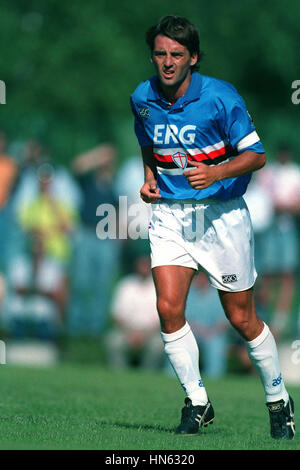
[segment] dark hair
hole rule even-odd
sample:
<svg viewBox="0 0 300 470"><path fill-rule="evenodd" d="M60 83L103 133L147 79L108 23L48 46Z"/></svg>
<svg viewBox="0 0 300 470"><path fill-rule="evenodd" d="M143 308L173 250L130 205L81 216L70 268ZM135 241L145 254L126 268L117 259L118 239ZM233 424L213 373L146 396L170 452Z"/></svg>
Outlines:
<svg viewBox="0 0 300 470"><path fill-rule="evenodd" d="M292 148L291 147L287 142L280 142L277 147L277 152L280 153L290 153L292 152Z"/></svg>
<svg viewBox="0 0 300 470"><path fill-rule="evenodd" d="M149 28L146 34L146 41L152 53L153 51L156 36L161 35L166 36L178 42L187 48L191 56L197 54L198 59L196 64L191 67L192 71L196 70L198 68L198 64L203 56L203 52L200 51L198 31L190 21L182 17L174 15L169 15L160 19L157 24Z"/></svg>

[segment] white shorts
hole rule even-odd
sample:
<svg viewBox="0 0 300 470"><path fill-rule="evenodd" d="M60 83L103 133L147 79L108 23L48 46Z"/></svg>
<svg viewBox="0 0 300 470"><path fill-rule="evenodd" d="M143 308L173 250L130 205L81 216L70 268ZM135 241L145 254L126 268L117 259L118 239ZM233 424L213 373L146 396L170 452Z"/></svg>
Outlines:
<svg viewBox="0 0 300 470"><path fill-rule="evenodd" d="M149 235L151 250L151 262L152 268L164 265L178 265L192 268L196 270L202 268L207 274L212 286L218 289L231 292L247 290L254 285L257 275L254 264L254 250L253 231L249 211L243 198L239 197L223 201L207 200L197 201L165 201L152 204L152 216L149 226Z"/></svg>

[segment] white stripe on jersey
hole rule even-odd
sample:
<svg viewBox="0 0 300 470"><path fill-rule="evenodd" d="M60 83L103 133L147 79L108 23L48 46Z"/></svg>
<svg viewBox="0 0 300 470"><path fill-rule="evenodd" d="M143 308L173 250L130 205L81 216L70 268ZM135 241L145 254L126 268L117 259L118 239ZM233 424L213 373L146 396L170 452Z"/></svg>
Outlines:
<svg viewBox="0 0 300 470"><path fill-rule="evenodd" d="M154 147L153 149L153 153L164 156L165 155L173 155L178 152L185 152L190 154L191 156L203 153L202 149L197 148L193 149L188 149L181 147L175 148L171 148L163 149L158 147Z"/></svg>
<svg viewBox="0 0 300 470"><path fill-rule="evenodd" d="M218 150L223 149L221 148L225 147L225 142L223 141L221 141L212 145L210 145L206 147L202 148L202 152L205 153L209 153Z"/></svg>
<svg viewBox="0 0 300 470"><path fill-rule="evenodd" d="M189 166L184 169L178 168L172 168L168 169L159 167L157 167L157 170L158 174L169 175L175 176L180 175L182 175L184 171L192 170L197 168L193 166Z"/></svg>
<svg viewBox="0 0 300 470"><path fill-rule="evenodd" d="M202 154L202 153L207 154L214 151L222 149L225 145L224 141L220 141L220 142L207 146L203 148L196 148L188 149L183 147L163 149L159 147L155 147L153 148L153 152L159 155L172 155L178 152L180 152L184 151L190 155L193 156L197 155Z"/></svg>
<svg viewBox="0 0 300 470"><path fill-rule="evenodd" d="M240 151L260 141L260 139L256 131L253 131L253 132L249 134L240 140L237 144L237 150Z"/></svg>

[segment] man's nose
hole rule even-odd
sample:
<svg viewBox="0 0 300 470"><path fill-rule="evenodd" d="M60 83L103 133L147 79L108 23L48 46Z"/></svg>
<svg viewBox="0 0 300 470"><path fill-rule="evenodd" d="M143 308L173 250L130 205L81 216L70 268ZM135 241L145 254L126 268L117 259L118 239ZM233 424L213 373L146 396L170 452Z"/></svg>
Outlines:
<svg viewBox="0 0 300 470"><path fill-rule="evenodd" d="M165 57L164 65L167 67L169 67L173 65L173 60L172 56L167 54Z"/></svg>

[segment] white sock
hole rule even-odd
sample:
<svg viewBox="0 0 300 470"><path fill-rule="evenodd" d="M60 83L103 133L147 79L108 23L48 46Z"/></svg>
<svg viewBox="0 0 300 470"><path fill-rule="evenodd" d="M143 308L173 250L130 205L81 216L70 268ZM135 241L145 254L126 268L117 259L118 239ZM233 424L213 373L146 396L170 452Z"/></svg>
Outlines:
<svg viewBox="0 0 300 470"><path fill-rule="evenodd" d="M266 402L273 402L282 399L287 403L289 396L286 390L281 373L276 344L273 336L268 326L264 323L264 328L260 335L251 341L246 342L249 358L258 370L266 395Z"/></svg>
<svg viewBox="0 0 300 470"><path fill-rule="evenodd" d="M164 344L164 348L167 355L179 380L187 395L191 399L193 406L206 404L208 400L205 388L201 379L199 368L199 352L197 343L188 323L186 323L181 329L169 334L161 332L161 334Z"/></svg>

